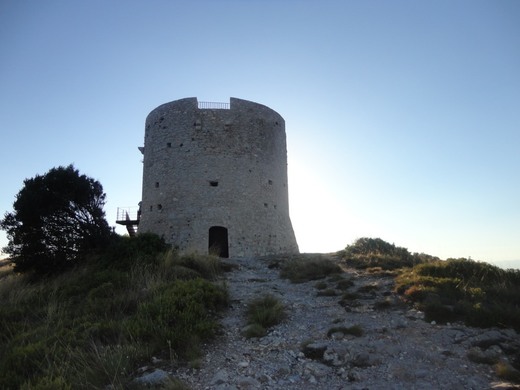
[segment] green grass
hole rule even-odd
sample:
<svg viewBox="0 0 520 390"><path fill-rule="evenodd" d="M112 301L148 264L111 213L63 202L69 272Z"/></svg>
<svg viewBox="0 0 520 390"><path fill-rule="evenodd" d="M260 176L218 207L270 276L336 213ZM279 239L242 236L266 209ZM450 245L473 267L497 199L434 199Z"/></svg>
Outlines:
<svg viewBox="0 0 520 390"><path fill-rule="evenodd" d="M274 296L268 294L251 301L248 305L246 315L248 325L246 328L245 337L263 337L266 333L267 329L282 322L286 317L285 309L282 303Z"/></svg>
<svg viewBox="0 0 520 390"><path fill-rule="evenodd" d="M261 325L257 323L252 323L254 324L250 324L244 328L242 335L247 338L259 338L264 337L267 333L267 329Z"/></svg>
<svg viewBox="0 0 520 390"><path fill-rule="evenodd" d="M418 265L411 269L402 272L396 279L396 291L412 302L418 305L425 313L427 320L441 323L457 321L463 321L468 325L480 327L510 327L520 332L520 270L504 270L490 264L464 259L448 259L450 260Z"/></svg>
<svg viewBox="0 0 520 390"><path fill-rule="evenodd" d="M316 257L304 257L289 259L281 265L280 277L288 279L293 283L301 283L314 280L322 279L331 275L340 274L342 271L340 267L330 259L324 258L318 256Z"/></svg>
<svg viewBox="0 0 520 390"><path fill-rule="evenodd" d="M142 236L134 239L122 238L106 253L92 258L82 267L58 276L37 281L22 275L13 274L3 277L0 286L0 388L49 389L86 389L107 387L123 388L128 386L137 368L155 356L171 362L197 359L201 342L211 339L219 327L215 314L228 305L228 295L224 287L211 281L219 270L215 259L178 256L175 252L164 250L164 246L153 237Z"/></svg>

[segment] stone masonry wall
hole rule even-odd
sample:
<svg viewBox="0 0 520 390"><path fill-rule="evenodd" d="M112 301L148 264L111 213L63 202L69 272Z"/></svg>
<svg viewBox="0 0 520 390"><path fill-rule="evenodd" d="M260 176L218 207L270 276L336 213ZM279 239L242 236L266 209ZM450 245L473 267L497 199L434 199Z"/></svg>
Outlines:
<svg viewBox="0 0 520 390"><path fill-rule="evenodd" d="M197 98L186 98L161 105L151 112L146 119L140 232L155 232L163 236L166 241L183 250L208 253L209 229L214 226L227 228L229 256L250 256L289 252L299 252L289 215L287 179L287 161L285 127L284 119L277 113L266 106L240 99L230 98L230 109L199 109Z"/></svg>

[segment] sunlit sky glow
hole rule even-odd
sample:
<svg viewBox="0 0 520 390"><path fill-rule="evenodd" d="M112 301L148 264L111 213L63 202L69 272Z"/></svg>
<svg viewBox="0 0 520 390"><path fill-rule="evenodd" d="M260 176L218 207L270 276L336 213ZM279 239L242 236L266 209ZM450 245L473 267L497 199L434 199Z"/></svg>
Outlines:
<svg viewBox="0 0 520 390"><path fill-rule="evenodd" d="M113 226L118 206L136 206L141 196L142 159L137 147L143 145L145 116L159 104L186 97L197 97L202 101L225 101L233 96L267 105L285 117L288 146L289 182L291 217L301 252L324 252L340 250L361 236L378 237L413 251L444 257L468 257L520 268L520 2L515 0L363 1L248 0L166 1L100 1L0 1L0 112L1 172L0 213L11 211L15 195L23 187L23 180L58 166L72 163L82 172L100 181L107 194L106 217ZM0 246L7 244L4 232L0 232Z"/></svg>

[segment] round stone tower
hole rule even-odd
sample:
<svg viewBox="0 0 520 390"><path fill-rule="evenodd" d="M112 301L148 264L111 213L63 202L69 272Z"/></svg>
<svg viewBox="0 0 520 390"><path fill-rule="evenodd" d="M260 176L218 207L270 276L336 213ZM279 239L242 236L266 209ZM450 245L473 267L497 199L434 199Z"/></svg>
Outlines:
<svg viewBox="0 0 520 390"><path fill-rule="evenodd" d="M278 253L299 252L289 215L285 123L280 115L266 106L245 100L231 98L229 103L199 103L196 98L185 98L161 105L148 114L146 121L144 148L140 148L144 155L143 185L139 227L139 232L152 232L164 237L165 241L182 250L215 253L222 257L235 256L254 256Z"/></svg>

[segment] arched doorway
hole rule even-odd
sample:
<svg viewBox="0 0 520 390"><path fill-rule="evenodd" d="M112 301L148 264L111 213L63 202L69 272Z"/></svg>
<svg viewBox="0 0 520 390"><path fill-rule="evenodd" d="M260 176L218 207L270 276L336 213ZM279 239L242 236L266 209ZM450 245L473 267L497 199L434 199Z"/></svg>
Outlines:
<svg viewBox="0 0 520 390"><path fill-rule="evenodd" d="M224 227L220 226L212 226L209 230L209 239L208 250L210 254L214 254L220 257L227 258L229 257L228 238L228 229Z"/></svg>

